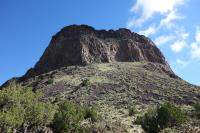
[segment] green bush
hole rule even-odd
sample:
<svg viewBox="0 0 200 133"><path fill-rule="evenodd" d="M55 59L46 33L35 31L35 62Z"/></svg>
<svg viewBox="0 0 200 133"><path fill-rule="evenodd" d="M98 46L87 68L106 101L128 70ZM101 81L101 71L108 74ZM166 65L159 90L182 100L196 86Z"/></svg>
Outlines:
<svg viewBox="0 0 200 133"><path fill-rule="evenodd" d="M156 109L151 109L147 111L148 112L144 114L144 116L137 118L136 122L137 124L141 124L144 130L150 133L155 133L159 132L160 129L163 129L169 127L175 126L181 124L185 121L186 116L185 115L180 108L175 106L175 105L168 103L164 103L166 104L160 105L162 106Z"/></svg>
<svg viewBox="0 0 200 133"><path fill-rule="evenodd" d="M84 118L87 119L89 118L93 121L91 122L96 122L98 119L98 115L94 107L91 108L87 107L85 108L85 112L84 116L85 114Z"/></svg>
<svg viewBox="0 0 200 133"><path fill-rule="evenodd" d="M127 110L129 111L129 116L134 116L132 115L136 114L136 108L135 107L131 107Z"/></svg>
<svg viewBox="0 0 200 133"><path fill-rule="evenodd" d="M82 87L87 86L89 86L90 82L89 79L83 79L81 83L81 85Z"/></svg>
<svg viewBox="0 0 200 133"><path fill-rule="evenodd" d="M159 126L163 129L163 128L170 127L177 125L178 125L184 122L185 118L186 118L185 115L180 108L175 106L175 105L169 103L165 103L167 104L163 104L160 108L157 109L158 117Z"/></svg>
<svg viewBox="0 0 200 133"><path fill-rule="evenodd" d="M41 101L42 93L38 92L34 93L31 88L18 86L14 86L9 88L5 88L5 89L0 91L0 132L10 132L13 130L21 131L27 130L30 126L31 128L45 126L52 122L57 107L49 103L45 103Z"/></svg>
<svg viewBox="0 0 200 133"><path fill-rule="evenodd" d="M142 128L146 131L150 133L157 133L159 130L157 117L157 113L155 109L150 109L143 115L145 116L139 117L137 118L136 122L137 124L141 124Z"/></svg>
<svg viewBox="0 0 200 133"><path fill-rule="evenodd" d="M196 115L199 120L200 118L200 102L197 103L193 105L195 106L193 106L195 110L195 117Z"/></svg>
<svg viewBox="0 0 200 133"><path fill-rule="evenodd" d="M82 132L83 129L80 124L84 119L84 111L79 107L72 103L68 101L67 101L60 103L59 106L57 113L55 115L52 125L52 127L55 133L59 133L74 132L72 133L78 132Z"/></svg>
<svg viewBox="0 0 200 133"><path fill-rule="evenodd" d="M93 108L79 106L69 101L63 101L58 104L58 109L54 117L53 123L51 125L52 128L55 133L67 133L65 132L74 133L82 133L91 131L91 129L90 127L86 127L82 125L82 122L86 119L90 118L92 122L96 122L99 118L99 116L96 111L94 107L91 107Z"/></svg>
<svg viewBox="0 0 200 133"><path fill-rule="evenodd" d="M98 117L97 113L94 108L84 107L79 106L68 101L62 101L58 99L54 101L54 104L46 102L41 102L42 93L38 92L33 93L32 88L17 86L5 89L0 91L0 133L9 133L15 131L19 132L32 131L39 131L46 127L50 126L55 133L59 133L74 132L72 133L81 132L79 133L89 132L90 127L85 127L81 125L84 119L90 118L93 122L97 121Z"/></svg>

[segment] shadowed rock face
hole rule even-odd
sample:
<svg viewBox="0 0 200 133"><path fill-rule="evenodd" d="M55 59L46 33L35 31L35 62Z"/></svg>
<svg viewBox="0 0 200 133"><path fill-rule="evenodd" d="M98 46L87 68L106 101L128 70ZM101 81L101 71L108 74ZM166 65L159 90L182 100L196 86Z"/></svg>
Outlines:
<svg viewBox="0 0 200 133"><path fill-rule="evenodd" d="M86 65L92 63L98 63L119 62L146 61L158 64L163 70L169 74L174 74L167 63L164 57L160 51L150 39L146 37L133 32L127 29L109 30L108 31L104 30L96 30L90 26L84 25L71 25L64 28L54 36L53 36L51 41L49 45L46 49L44 53L36 65L25 74L24 78L27 78L57 69L61 67L75 65Z"/></svg>

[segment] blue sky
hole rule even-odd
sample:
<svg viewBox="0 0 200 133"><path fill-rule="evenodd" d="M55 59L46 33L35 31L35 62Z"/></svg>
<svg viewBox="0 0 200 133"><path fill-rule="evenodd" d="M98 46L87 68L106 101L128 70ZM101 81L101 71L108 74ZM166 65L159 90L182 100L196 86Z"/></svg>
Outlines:
<svg viewBox="0 0 200 133"><path fill-rule="evenodd" d="M0 0L0 58L0 85L9 78L22 75L37 62L54 34L59 31L62 27L73 24L87 24L99 29L117 29L121 27L125 27L130 29L135 32L146 35L152 39L161 50L174 71L182 78L193 84L200 85L199 71L200 65L200 19L198 15L200 0L100 0L86 0L84 1L78 0L11 0Z"/></svg>

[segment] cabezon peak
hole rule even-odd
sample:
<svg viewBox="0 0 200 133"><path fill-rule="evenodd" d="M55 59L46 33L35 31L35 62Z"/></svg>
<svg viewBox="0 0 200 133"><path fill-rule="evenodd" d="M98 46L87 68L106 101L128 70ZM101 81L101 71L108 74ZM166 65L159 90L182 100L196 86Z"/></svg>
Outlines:
<svg viewBox="0 0 200 133"><path fill-rule="evenodd" d="M98 63L121 62L146 61L159 65L164 72L169 74L174 75L168 64L165 59L165 58L160 51L152 41L148 38L144 36L130 31L130 30L123 28L116 30L97 30L92 27L85 25L72 25L63 28L55 35L52 38L49 45L40 59L36 64L34 68L30 69L25 75L24 77L30 77L44 73L63 67L75 65L85 65L93 63Z"/></svg>

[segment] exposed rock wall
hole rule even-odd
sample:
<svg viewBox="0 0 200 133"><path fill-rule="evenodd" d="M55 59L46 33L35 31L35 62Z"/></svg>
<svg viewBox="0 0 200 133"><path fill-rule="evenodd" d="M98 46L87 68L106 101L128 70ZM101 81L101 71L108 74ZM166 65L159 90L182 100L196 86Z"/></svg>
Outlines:
<svg viewBox="0 0 200 133"><path fill-rule="evenodd" d="M153 63L157 63L161 64L163 69L168 73L173 74L173 73L161 52L150 39L142 35L132 32L127 29L111 30L105 31L107 30L96 30L90 26L84 25L72 25L64 28L54 36L53 36L51 41L49 45L46 49L44 53L36 65L25 74L24 78L30 77L54 70L61 67L75 65L86 65L92 63L101 63L114 62L116 61L121 62L144 61L148 61Z"/></svg>

